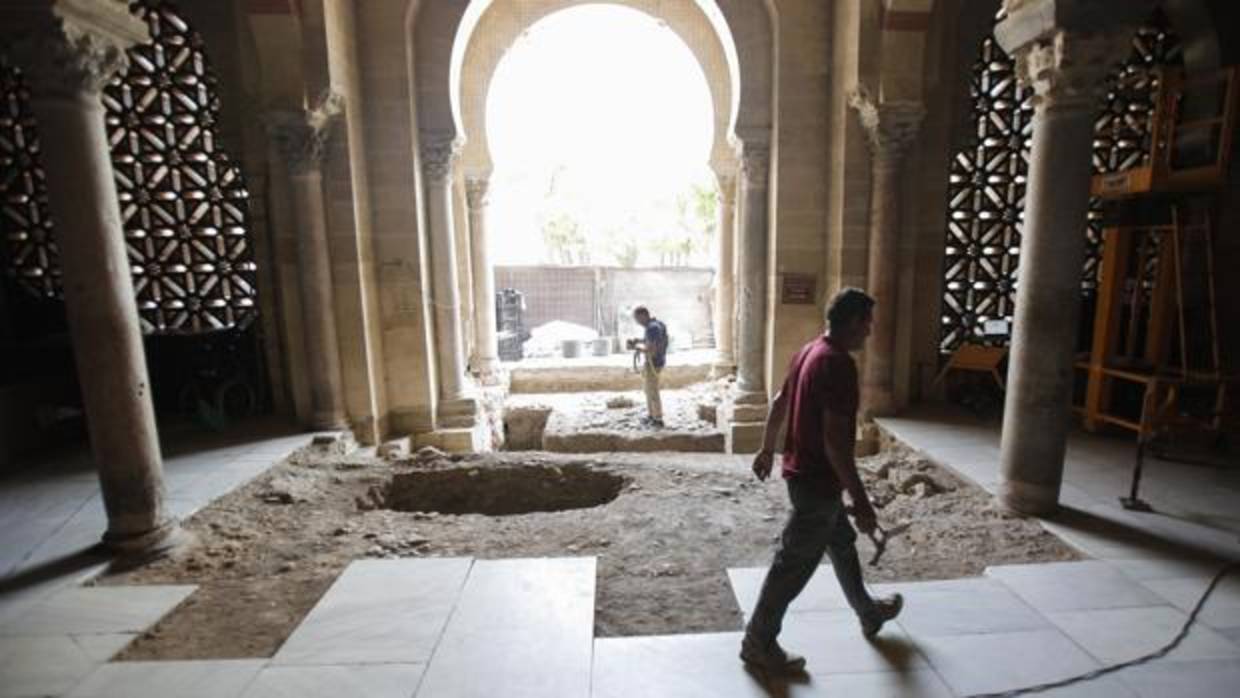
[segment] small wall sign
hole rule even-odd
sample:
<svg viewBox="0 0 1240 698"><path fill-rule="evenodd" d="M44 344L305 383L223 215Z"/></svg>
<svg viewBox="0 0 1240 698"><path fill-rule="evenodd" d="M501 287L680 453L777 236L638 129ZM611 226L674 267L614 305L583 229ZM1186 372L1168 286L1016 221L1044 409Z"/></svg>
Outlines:
<svg viewBox="0 0 1240 698"><path fill-rule="evenodd" d="M811 305L815 303L816 293L816 276L812 274L801 274L787 273L782 276L781 299L781 304L806 304Z"/></svg>

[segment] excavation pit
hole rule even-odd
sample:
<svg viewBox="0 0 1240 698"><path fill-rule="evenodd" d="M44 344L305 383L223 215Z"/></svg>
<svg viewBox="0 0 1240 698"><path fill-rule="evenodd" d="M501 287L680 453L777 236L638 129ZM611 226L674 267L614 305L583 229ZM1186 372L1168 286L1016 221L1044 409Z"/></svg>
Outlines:
<svg viewBox="0 0 1240 698"><path fill-rule="evenodd" d="M386 508L398 511L501 516L591 508L609 503L618 496L627 483L625 477L581 464L559 465L512 465L480 467L458 467L397 473L390 482L384 497Z"/></svg>

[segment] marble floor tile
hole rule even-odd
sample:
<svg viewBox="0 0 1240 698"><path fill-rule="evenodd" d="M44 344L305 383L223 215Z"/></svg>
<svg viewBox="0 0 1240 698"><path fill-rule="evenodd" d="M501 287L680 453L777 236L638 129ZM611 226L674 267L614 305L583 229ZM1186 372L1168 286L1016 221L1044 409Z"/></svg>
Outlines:
<svg viewBox="0 0 1240 698"><path fill-rule="evenodd" d="M0 697L7 698L42 696L59 696L69 691L101 663L97 656L67 635L50 636L0 637Z"/></svg>
<svg viewBox="0 0 1240 698"><path fill-rule="evenodd" d="M598 639L595 643L591 698L771 698L824 698L842 693L828 692L825 678L806 674L787 681L771 681L747 669L738 657L742 633L707 634Z"/></svg>
<svg viewBox="0 0 1240 698"><path fill-rule="evenodd" d="M1237 689L1240 685L1240 663L1231 658L1193 661L1158 661L1126 670L1118 674L1119 680L1129 686L1142 698L1231 698L1237 695Z"/></svg>
<svg viewBox="0 0 1240 698"><path fill-rule="evenodd" d="M875 593L900 592L904 597L904 607L898 619L901 626L913 635L952 635L1044 629L1051 627L1045 619L1020 598L998 582L985 578L968 578L964 579L875 585Z"/></svg>
<svg viewBox="0 0 1240 698"><path fill-rule="evenodd" d="M785 648L803 655L807 660L807 671L816 675L826 674L892 671L908 671L915 668L925 668L926 662L902 628L896 622L885 625L880 635L873 641L865 640L855 615L851 610L838 611L790 613L786 618L779 641Z"/></svg>
<svg viewBox="0 0 1240 698"><path fill-rule="evenodd" d="M815 684L820 687L825 695L853 698L892 698L898 696L902 698L952 698L951 690L932 669L914 669L900 672L891 671L862 673L845 673L815 676Z"/></svg>
<svg viewBox="0 0 1240 698"><path fill-rule="evenodd" d="M424 664L373 664L367 665L306 666L272 666L263 669L243 694L243 698L343 698L355 696L369 698L412 698L424 670Z"/></svg>
<svg viewBox="0 0 1240 698"><path fill-rule="evenodd" d="M254 679L265 664L265 660L216 660L208 661L119 662L100 665L69 693L65 698L238 698Z"/></svg>
<svg viewBox="0 0 1240 698"><path fill-rule="evenodd" d="M932 666L956 693L963 695L1001 691L1065 678L1096 669L1099 664L1069 639L1056 630L1029 631L931 637L912 636L920 650ZM1086 691L1082 696L1102 695Z"/></svg>
<svg viewBox="0 0 1240 698"><path fill-rule="evenodd" d="M1240 571L1232 573L1221 581L1204 605L1199 616L1201 621L1215 629L1240 628ZM1208 586L1210 578L1196 578L1166 579L1148 581L1141 583L1158 596L1186 612L1190 611L1197 603Z"/></svg>
<svg viewBox="0 0 1240 698"><path fill-rule="evenodd" d="M461 591L472 561L468 558L429 558L412 560L362 560L350 564L273 657L273 664L422 663L429 659Z"/></svg>
<svg viewBox="0 0 1240 698"><path fill-rule="evenodd" d="M148 586L121 586L71 587L56 592L34 603L24 612L0 626L0 635L42 635L119 633L143 631L188 597L197 587L190 585L152 585Z"/></svg>
<svg viewBox="0 0 1240 698"><path fill-rule="evenodd" d="M1001 582L1036 609L1044 613L1075 610L1098 609L1132 606L1149 606L1163 604L1164 600L1103 561L1071 562L995 566L987 569L986 576Z"/></svg>
<svg viewBox="0 0 1240 698"><path fill-rule="evenodd" d="M589 696L596 569L594 557L476 561L430 662L417 694L423 698L489 698L498 694L514 698L557 696L568 698Z"/></svg>
<svg viewBox="0 0 1240 698"><path fill-rule="evenodd" d="M849 608L846 600L830 565L823 565L818 568L803 591L792 603L789 612L814 611L829 611ZM756 604L768 567L753 567L751 568L732 568L727 571L732 590L742 613L748 618Z"/></svg>
<svg viewBox="0 0 1240 698"><path fill-rule="evenodd" d="M1170 641L1178 633L1187 617L1185 613L1169 606L1157 606L1062 612L1048 614L1048 618L1070 638L1101 662L1108 664L1130 660L1157 650ZM1190 660L1234 657L1240 662L1240 647L1203 625L1197 624L1168 658L1174 660Z"/></svg>

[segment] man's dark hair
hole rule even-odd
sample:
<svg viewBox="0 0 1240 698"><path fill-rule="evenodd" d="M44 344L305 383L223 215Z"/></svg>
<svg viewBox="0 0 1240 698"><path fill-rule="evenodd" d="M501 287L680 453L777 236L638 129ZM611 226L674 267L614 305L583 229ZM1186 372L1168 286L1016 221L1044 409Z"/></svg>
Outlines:
<svg viewBox="0 0 1240 698"><path fill-rule="evenodd" d="M876 303L875 299L859 288L851 287L846 287L835 293L828 306L826 315L829 326L838 328L843 327L870 314Z"/></svg>
<svg viewBox="0 0 1240 698"><path fill-rule="evenodd" d="M646 306L642 305L637 305L633 310L634 315L643 315L650 316L650 312Z"/></svg>

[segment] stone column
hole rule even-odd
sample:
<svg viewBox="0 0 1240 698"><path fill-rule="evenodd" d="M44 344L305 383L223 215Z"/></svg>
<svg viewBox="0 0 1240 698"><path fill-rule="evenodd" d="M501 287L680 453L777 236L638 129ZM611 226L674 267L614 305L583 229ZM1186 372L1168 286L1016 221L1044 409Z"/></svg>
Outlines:
<svg viewBox="0 0 1240 698"><path fill-rule="evenodd" d="M340 360L323 187L322 166L328 140L342 112L340 96L330 95L316 107L306 110L271 111L268 116L269 131L288 172L296 227L298 274L308 380L311 396L310 428L318 429L339 429L347 427L341 364Z"/></svg>
<svg viewBox="0 0 1240 698"><path fill-rule="evenodd" d="M738 238L738 276L739 286L736 302L738 308L737 357L737 388L742 396L753 396L744 402L766 402L765 367L768 261L768 221L770 152L768 143L750 141L743 144L741 154L741 217Z"/></svg>
<svg viewBox="0 0 1240 698"><path fill-rule="evenodd" d="M1019 276L1001 443L999 501L1014 511L1036 515L1049 514L1057 508L1069 425L1075 339L1078 326L1095 111L1099 101L1101 83L1113 61L1123 56L1130 44L1130 35L1085 35L1053 30L1018 46L1003 45L1017 58L1019 74L1035 88L1033 130L1020 257Z"/></svg>
<svg viewBox="0 0 1240 698"><path fill-rule="evenodd" d="M453 428L473 426L476 422L477 404L466 376L461 323L462 311L459 291L454 231L452 191L452 173L459 146L453 139L440 134L423 132L420 139L422 168L427 205L427 221L432 275L431 296L435 326L435 342L440 398L437 411L437 426Z"/></svg>
<svg viewBox="0 0 1240 698"><path fill-rule="evenodd" d="M717 174L719 190L717 232L718 245L715 293L715 340L717 353L713 371L715 376L730 375L737 368L734 353L735 285L735 243L736 227L735 223L736 177L731 173Z"/></svg>
<svg viewBox="0 0 1240 698"><path fill-rule="evenodd" d="M925 113L924 107L917 101L896 101L876 103L863 93L853 93L850 102L867 134L871 155L871 184L867 264L867 290L876 300L873 330L864 356L862 379L863 417L868 418L890 414L894 408L894 362L899 265L901 189L901 166L909 146L915 139Z"/></svg>
<svg viewBox="0 0 1240 698"><path fill-rule="evenodd" d="M484 384L493 384L497 377L498 363L494 273L489 260L487 221L489 180L484 176L466 178L466 195L468 208L474 305L475 344L471 364L473 371Z"/></svg>
<svg viewBox="0 0 1240 698"><path fill-rule="evenodd" d="M737 236L737 288L735 294L737 318L735 357L737 366L737 378L731 397L721 406L719 421L725 428L725 447L729 453L748 453L756 451L760 445L768 400L765 378L768 259L768 224L770 153L768 142L759 140L744 141L741 148L740 209Z"/></svg>
<svg viewBox="0 0 1240 698"><path fill-rule="evenodd" d="M126 48L150 40L146 24L127 12L123 3L48 2L0 10L0 24L17 35L11 54L23 71L30 90L30 104L40 130L41 155L62 269L65 307L92 448L108 522L102 541L121 556L145 557L165 551L179 538L177 525L165 510L161 455L129 261L125 244L101 100L103 86L128 64Z"/></svg>

